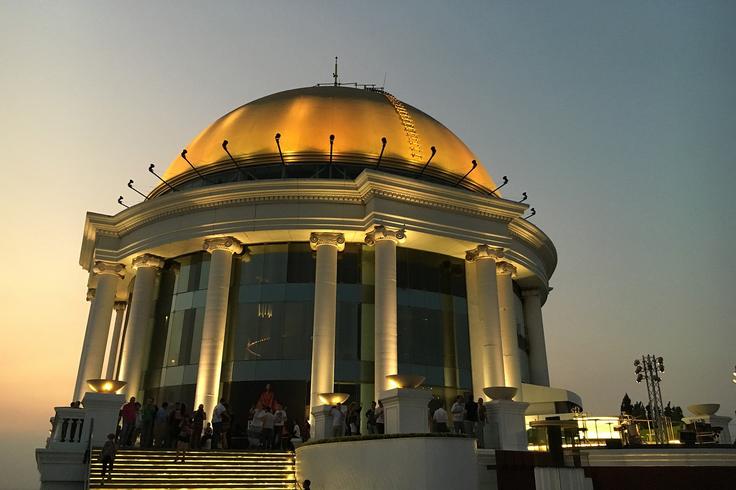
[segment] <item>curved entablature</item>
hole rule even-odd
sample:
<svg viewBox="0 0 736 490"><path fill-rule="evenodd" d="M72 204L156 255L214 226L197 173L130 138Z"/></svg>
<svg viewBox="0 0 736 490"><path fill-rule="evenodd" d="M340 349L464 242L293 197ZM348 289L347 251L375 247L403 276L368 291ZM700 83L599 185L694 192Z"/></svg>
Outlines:
<svg viewBox="0 0 736 490"><path fill-rule="evenodd" d="M376 224L405 228L410 232L403 246L464 258L465 251L483 243L506 250L507 258L518 265L517 280L523 285L545 289L556 265L556 252L550 239L534 225L521 218L527 209L527 205L439 185L365 169L357 179L345 181L310 179L234 183L215 187L206 187L164 195L154 201L145 201L113 216L88 213L80 263L87 270L95 260L126 261L143 252L169 257L200 250L202 237L232 235L246 244L291 241L308 241L311 232L317 230L336 230L344 233L347 242L363 242L365 232Z"/></svg>
<svg viewBox="0 0 736 490"><path fill-rule="evenodd" d="M466 145L445 126L423 112L382 91L341 87L308 87L273 94L241 106L217 120L198 135L186 148L186 152L174 160L162 176L171 186L180 189L245 180L293 178L355 178L365 167L406 175L487 194L497 188L488 172ZM166 184L162 183L151 192L151 198L172 191Z"/></svg>

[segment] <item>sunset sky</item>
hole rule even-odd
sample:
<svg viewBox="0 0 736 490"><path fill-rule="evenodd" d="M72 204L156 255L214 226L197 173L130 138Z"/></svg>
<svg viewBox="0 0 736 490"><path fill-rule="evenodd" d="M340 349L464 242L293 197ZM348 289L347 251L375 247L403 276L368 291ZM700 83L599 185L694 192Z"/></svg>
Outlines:
<svg viewBox="0 0 736 490"><path fill-rule="evenodd" d="M721 414L734 416L736 389L730 378L736 359L736 301L734 296L736 225L731 199L736 180L736 2L684 1L432 2L49 2L0 0L0 219L2 223L0 301L3 415L0 419L0 488L38 488L33 449L43 444L55 405L67 405L72 392L87 314L86 277L78 262L85 211L117 214L119 194L132 204L139 198L125 186L131 177L146 192L156 183L146 169L152 161L163 170L201 129L233 108L270 93L331 80L334 56L339 56L342 80L383 84L400 99L428 113L453 130L480 157L496 180L508 174L507 197L527 192L538 213L533 219L555 242L560 259L544 314L552 384L580 393L587 410L597 415L616 414L625 391L635 400L646 398L645 387L634 383L632 360L644 353L663 355L667 369L662 386L663 398L681 406L705 402L722 403Z"/></svg>

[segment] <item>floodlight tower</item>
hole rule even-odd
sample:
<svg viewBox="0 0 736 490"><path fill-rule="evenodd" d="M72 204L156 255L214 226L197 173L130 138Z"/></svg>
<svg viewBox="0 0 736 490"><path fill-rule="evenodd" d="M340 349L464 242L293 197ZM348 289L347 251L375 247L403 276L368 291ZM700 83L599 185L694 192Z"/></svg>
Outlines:
<svg viewBox="0 0 736 490"><path fill-rule="evenodd" d="M643 380L646 382L649 404L655 425L655 439L658 444L667 444L667 437L666 422L660 384L661 380L660 374L664 373L663 357L647 354L634 361L636 380L637 384Z"/></svg>

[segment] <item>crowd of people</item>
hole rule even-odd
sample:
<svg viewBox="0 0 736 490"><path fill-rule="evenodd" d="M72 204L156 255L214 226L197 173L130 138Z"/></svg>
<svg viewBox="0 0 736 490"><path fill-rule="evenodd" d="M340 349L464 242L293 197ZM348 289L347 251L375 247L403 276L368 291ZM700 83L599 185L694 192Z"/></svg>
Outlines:
<svg viewBox="0 0 736 490"><path fill-rule="evenodd" d="M137 445L141 448L176 449L174 462L185 462L187 450L215 449L232 447L233 427L236 423L230 404L223 398L214 408L210 422L202 404L190 412L185 403L177 402L171 405L167 402L157 405L151 397L142 404L132 397L121 409L117 433L109 435L101 456L104 464L103 473L110 475L117 447L131 448ZM244 448L255 448L267 450L292 450L299 444L309 439L311 428L307 419L301 423L288 414L287 407L278 400L270 385L266 386L255 404L251 406L247 416L247 427L238 426L235 432L247 441ZM466 399L461 395L456 397L448 413L440 399L435 397L429 405L429 419L432 431L472 435L478 438L479 444L483 446L483 428L486 422L486 411L482 398L475 402L469 394ZM358 401L347 404L338 403L330 409L333 437L361 435L361 420L362 406ZM383 434L385 429L384 407L381 401L373 401L364 414L367 434Z"/></svg>
<svg viewBox="0 0 736 490"><path fill-rule="evenodd" d="M468 395L465 399L462 395L458 395L451 407L449 414L438 400L432 400L436 403L430 403L430 419L433 432L452 432L458 434L474 435L482 447L483 433L483 428L486 423L486 409L482 398L479 398L477 402L473 401L472 395ZM453 426L448 425L451 419Z"/></svg>
<svg viewBox="0 0 736 490"><path fill-rule="evenodd" d="M215 449L219 448L226 449L232 447L234 434L243 439L247 439L247 447L266 449L293 449L295 441L303 442L309 438L310 429L308 421L301 424L287 414L287 406L280 404L270 386L266 386L256 402L247 413L247 429L237 420L229 403L224 398L215 406L210 418L201 404L193 411L189 411L187 405L179 401L172 405L167 402L157 405L151 397L142 404L133 397L122 407L115 442L121 448L131 448L137 446L141 448L176 449L176 461L186 459L186 450Z"/></svg>

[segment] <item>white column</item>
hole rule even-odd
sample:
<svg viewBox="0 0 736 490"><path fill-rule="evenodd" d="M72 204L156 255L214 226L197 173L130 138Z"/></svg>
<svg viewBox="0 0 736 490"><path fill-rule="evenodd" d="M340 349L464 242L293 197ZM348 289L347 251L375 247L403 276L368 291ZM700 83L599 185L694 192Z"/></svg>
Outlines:
<svg viewBox="0 0 736 490"><path fill-rule="evenodd" d="M115 316L115 320L110 343L110 349L108 353L107 368L105 378L108 379L116 379L116 372L118 356L120 345L120 340L125 313L127 306L127 302L123 301L116 301L114 304Z"/></svg>
<svg viewBox="0 0 736 490"><path fill-rule="evenodd" d="M468 313L470 353L471 359L471 370L473 385L473 400L483 396L483 388L486 388L483 372L483 363L482 346L484 343L484 333L481 325L479 307L477 297L477 289L476 262L467 260L465 262L466 284L466 293Z"/></svg>
<svg viewBox="0 0 736 490"><path fill-rule="evenodd" d="M504 386L505 382L499 314L497 281L496 276L496 260L503 257L503 250L491 248L487 245L480 245L474 249L466 252L466 261L475 262L476 301L478 306L478 315L477 321L479 325L478 339L481 343L480 352L483 387Z"/></svg>
<svg viewBox="0 0 736 490"><path fill-rule="evenodd" d="M514 304L514 295L512 277L516 272L516 268L510 263L502 261L497 263L498 297L504 371L505 379L505 386L518 388L516 399L520 398L521 382L521 369L518 343L516 314Z"/></svg>
<svg viewBox="0 0 736 490"><path fill-rule="evenodd" d="M337 252L344 249L345 239L342 233L311 233L310 242L312 249L316 250L316 266L312 347L310 405L310 409L325 403L319 398L319 393L330 393L334 391L335 339L336 304L337 264Z"/></svg>
<svg viewBox="0 0 736 490"><path fill-rule="evenodd" d="M122 264L99 261L93 266L93 273L97 275L97 283L94 298L91 303L85 334L73 399L81 401L83 394L88 390L86 382L89 379L99 379L102 375L102 371L105 355L107 341L117 287L120 280L124 275L125 266Z"/></svg>
<svg viewBox="0 0 736 490"><path fill-rule="evenodd" d="M537 289L522 290L523 305L525 325L529 344L529 359L531 383L537 385L550 386L544 333L542 317L540 291Z"/></svg>
<svg viewBox="0 0 736 490"><path fill-rule="evenodd" d="M396 249L397 243L405 239L405 230L389 230L381 225L376 225L373 230L367 234L365 240L368 245L375 245L375 335L374 358L374 387L375 399L379 400L382 393L393 387L386 378L387 375L398 374L397 315L397 290Z"/></svg>
<svg viewBox="0 0 736 490"><path fill-rule="evenodd" d="M128 398L134 396L140 400L143 387L143 376L150 346L151 326L151 320L154 304L157 272L164 266L163 258L148 254L144 254L133 259L133 268L136 272L128 321L122 352L120 370L120 380L125 381L124 391Z"/></svg>
<svg viewBox="0 0 736 490"><path fill-rule="evenodd" d="M208 417L212 417L212 412L218 401L223 353L231 272L232 268L232 255L243 251L243 245L233 237L224 237L205 240L204 249L212 254L211 259L208 280L208 285L203 322L202 335L194 407L203 404Z"/></svg>

